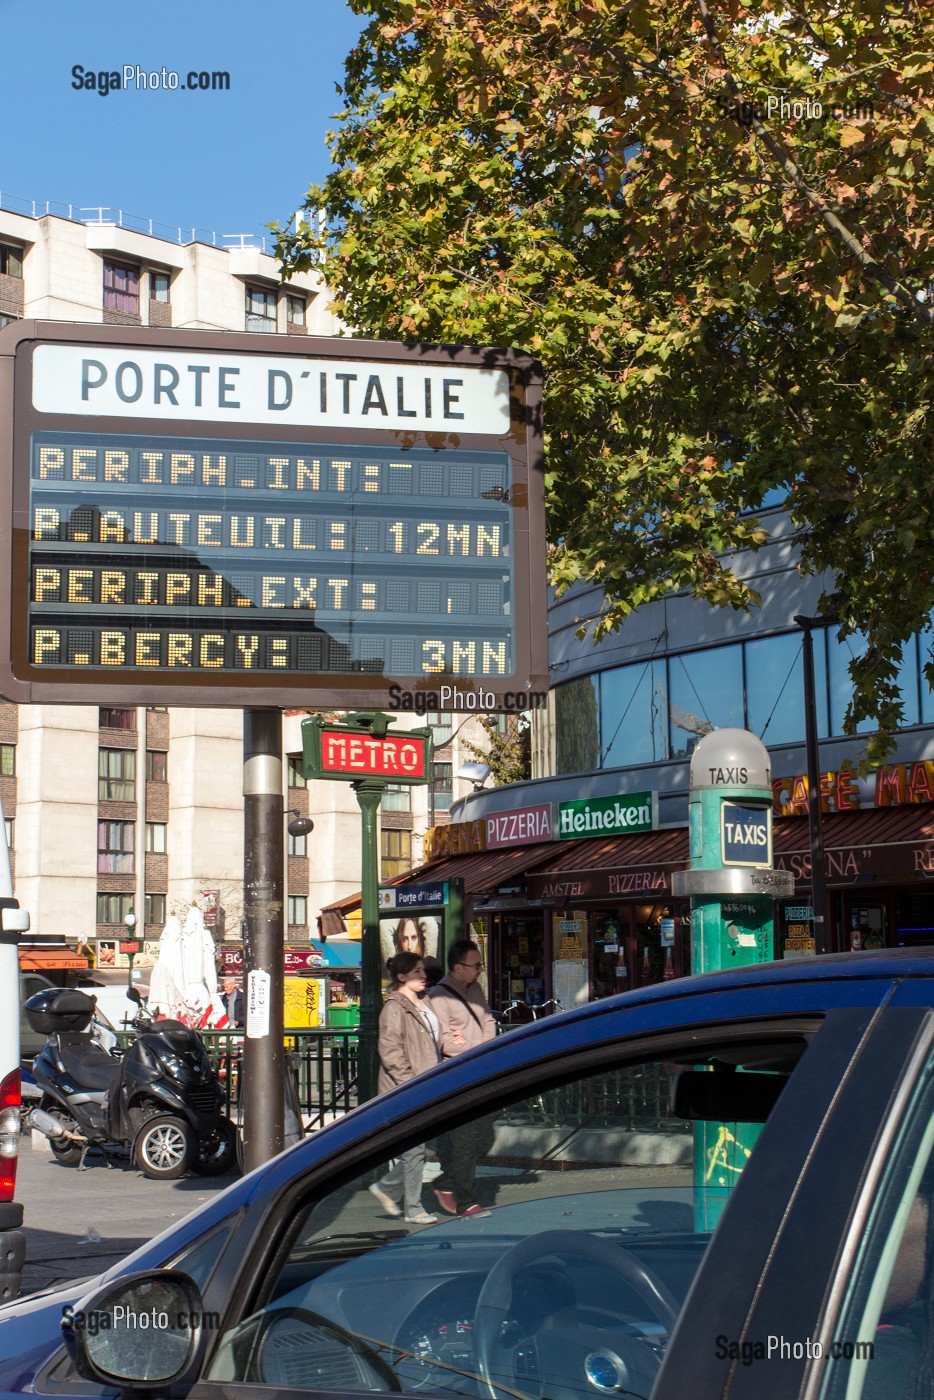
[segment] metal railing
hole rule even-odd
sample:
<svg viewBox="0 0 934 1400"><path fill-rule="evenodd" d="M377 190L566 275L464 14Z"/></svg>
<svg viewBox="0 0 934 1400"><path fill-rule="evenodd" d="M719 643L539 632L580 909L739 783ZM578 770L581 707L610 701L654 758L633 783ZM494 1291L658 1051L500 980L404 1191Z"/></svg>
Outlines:
<svg viewBox="0 0 934 1400"><path fill-rule="evenodd" d="M264 235L245 233L221 234L196 227L184 228L167 224L107 206L85 207L54 201L38 201L0 191L0 209L34 219L51 216L82 224L115 227L183 246L195 243L231 250L255 249L272 255L272 241Z"/></svg>
<svg viewBox="0 0 934 1400"><path fill-rule="evenodd" d="M357 1034L355 1029L331 1028L286 1028L284 1040L285 1049L296 1078L300 1106L307 1127L321 1126L357 1105ZM235 1119L242 1068L243 1037L226 1031L200 1031L212 1063L224 1087L227 1113Z"/></svg>

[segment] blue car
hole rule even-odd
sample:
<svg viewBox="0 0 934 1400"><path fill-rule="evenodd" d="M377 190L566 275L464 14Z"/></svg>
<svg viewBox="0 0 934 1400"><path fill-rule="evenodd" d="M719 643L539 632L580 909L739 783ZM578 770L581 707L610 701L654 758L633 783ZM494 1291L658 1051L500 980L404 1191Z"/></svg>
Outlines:
<svg viewBox="0 0 934 1400"><path fill-rule="evenodd" d="M825 957L670 982L552 1016L469 1052L359 1109L254 1172L102 1276L82 1297L69 1288L31 1297L0 1310L0 1396L160 1395L209 1400L385 1393L478 1400L599 1400L600 1396L704 1399L917 1400L934 1392L934 955L909 950ZM474 1151L476 1211L453 1216L425 1170L421 1212L436 1222L408 1223L379 1181L402 1153L422 1144L442 1159Z"/></svg>

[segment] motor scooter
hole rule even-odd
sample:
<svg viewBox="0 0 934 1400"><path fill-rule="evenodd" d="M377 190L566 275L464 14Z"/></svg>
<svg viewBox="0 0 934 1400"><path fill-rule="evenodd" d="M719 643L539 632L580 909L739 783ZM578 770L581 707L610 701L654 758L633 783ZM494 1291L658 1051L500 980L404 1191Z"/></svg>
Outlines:
<svg viewBox="0 0 934 1400"><path fill-rule="evenodd" d="M124 1052L104 1049L88 1030L96 1008L93 998L77 991L48 988L29 998L23 1009L33 1029L49 1037L33 1064L33 1076L42 1095L40 1104L25 1121L48 1137L57 1160L83 1168L88 1150L98 1147L106 1157L129 1150L130 1158L148 1178L175 1179L190 1169L204 1176L221 1175L236 1164L237 1132L222 1110L223 1092L198 1034L175 1020L152 1021L134 988L127 994L139 1005L134 1024L136 1038Z"/></svg>

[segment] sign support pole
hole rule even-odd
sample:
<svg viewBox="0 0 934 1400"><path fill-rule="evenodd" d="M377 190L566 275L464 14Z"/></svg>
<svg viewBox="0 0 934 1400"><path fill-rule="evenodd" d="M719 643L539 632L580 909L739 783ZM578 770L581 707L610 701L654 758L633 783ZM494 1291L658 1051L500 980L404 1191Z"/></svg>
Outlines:
<svg viewBox="0 0 934 1400"><path fill-rule="evenodd" d="M361 904L362 926L361 967L361 999L358 1050L358 1103L376 1096L378 1063L378 1021L382 1003L381 992L382 973L379 924L378 863L378 812L385 785L383 780L368 778L352 783L361 812Z"/></svg>
<svg viewBox="0 0 934 1400"><path fill-rule="evenodd" d="M244 954L246 1029L241 1090L245 1171L249 1172L282 1150L284 1143L283 957L284 953L283 887L284 856L282 782L282 731L281 710L245 710L244 716Z"/></svg>

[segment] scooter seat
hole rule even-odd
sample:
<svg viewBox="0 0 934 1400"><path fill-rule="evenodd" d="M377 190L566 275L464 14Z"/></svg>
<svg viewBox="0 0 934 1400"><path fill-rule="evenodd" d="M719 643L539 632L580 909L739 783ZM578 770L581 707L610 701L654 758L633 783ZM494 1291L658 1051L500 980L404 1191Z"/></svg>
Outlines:
<svg viewBox="0 0 934 1400"><path fill-rule="evenodd" d="M108 1090L120 1072L121 1064L96 1046L85 1047L60 1045L60 1053L62 1062L67 1072L84 1088L100 1091Z"/></svg>

